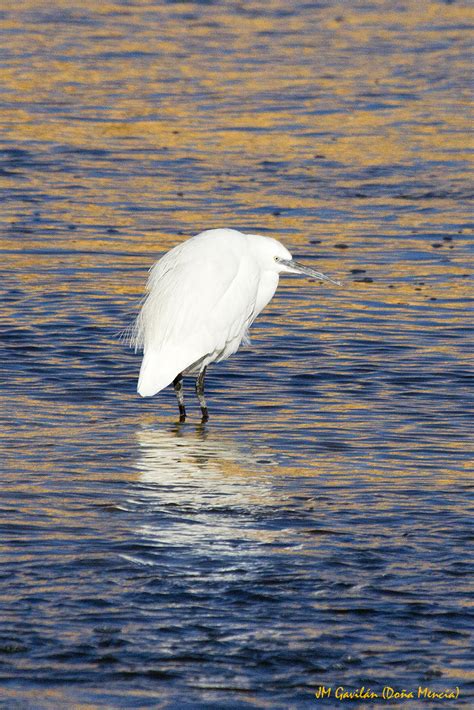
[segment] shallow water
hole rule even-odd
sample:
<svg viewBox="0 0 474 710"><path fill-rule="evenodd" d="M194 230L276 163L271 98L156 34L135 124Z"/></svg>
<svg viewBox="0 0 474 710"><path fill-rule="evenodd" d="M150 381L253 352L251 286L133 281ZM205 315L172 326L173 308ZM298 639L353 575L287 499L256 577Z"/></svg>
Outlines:
<svg viewBox="0 0 474 710"><path fill-rule="evenodd" d="M24 0L1 8L2 76L0 141L3 401L2 426L0 705L7 708L312 708L319 685L347 688L461 689L456 707L472 704L473 682L468 594L472 477L472 222L469 206L468 28L472 13L464 2L238 3L82 2L79 8ZM199 230L222 225L276 236L303 261L345 282L342 290L295 277L282 278L277 296L253 327L252 345L210 371L206 384L212 420L202 427L190 395L188 423L178 427L173 392L143 401L135 393L139 360L116 336L133 319L149 267L162 251ZM409 707L436 707L436 703L414 700ZM381 698L358 706L386 707Z"/></svg>

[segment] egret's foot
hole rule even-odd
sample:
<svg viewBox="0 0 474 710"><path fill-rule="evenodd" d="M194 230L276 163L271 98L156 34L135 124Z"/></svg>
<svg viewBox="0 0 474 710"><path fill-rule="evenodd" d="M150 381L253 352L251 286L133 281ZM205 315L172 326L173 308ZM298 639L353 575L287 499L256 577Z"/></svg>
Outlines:
<svg viewBox="0 0 474 710"><path fill-rule="evenodd" d="M184 406L180 406L179 409L179 422L182 423L186 421L186 412Z"/></svg>
<svg viewBox="0 0 474 710"><path fill-rule="evenodd" d="M201 423L204 423L208 421L209 420L209 416L207 407L201 407L202 415Z"/></svg>

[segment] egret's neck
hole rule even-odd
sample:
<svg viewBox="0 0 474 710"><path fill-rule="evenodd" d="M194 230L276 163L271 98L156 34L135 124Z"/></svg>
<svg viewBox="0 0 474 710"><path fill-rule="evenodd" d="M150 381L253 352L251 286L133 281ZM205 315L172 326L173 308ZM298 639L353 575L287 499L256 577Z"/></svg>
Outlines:
<svg viewBox="0 0 474 710"><path fill-rule="evenodd" d="M279 274L275 271L264 271L261 275L257 293L254 318L262 311L272 298L277 288L279 280Z"/></svg>

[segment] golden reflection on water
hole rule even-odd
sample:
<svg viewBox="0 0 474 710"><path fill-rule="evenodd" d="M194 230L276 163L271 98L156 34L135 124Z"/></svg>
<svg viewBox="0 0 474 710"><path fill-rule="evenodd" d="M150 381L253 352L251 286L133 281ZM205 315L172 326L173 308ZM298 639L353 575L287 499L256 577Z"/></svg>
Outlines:
<svg viewBox="0 0 474 710"><path fill-rule="evenodd" d="M87 200L78 192L73 200L61 174L30 171L29 189L50 192L67 199L58 208L62 218L84 226L107 222L131 231L129 241L135 251L149 252L158 246L167 248L176 238L176 225L190 233L221 223L235 222L232 199L227 200L224 187L238 187L239 210L257 227L290 233L293 242L304 243L308 234L326 236L330 245L342 233L357 236L363 230L380 228L376 213L371 225L345 219L318 221L318 212L328 204L311 189L275 193L272 185L251 183L248 173L264 160L287 162L283 175L302 162L308 179L324 177L324 166L314 155L349 166L353 176L362 168L455 158L459 165L455 178L464 178L470 139L467 85L452 87L442 68L449 59L449 68L460 76L469 76L468 58L455 48L465 42L465 26L473 11L463 3L407 3L401 12L384 4L380 11L360 5L311 9L277 16L282 2L247 3L240 13L227 6L134 4L124 11L121 3L83 2L79 10L62 1L40 14L47 23L38 27L36 0L23 0L20 12L8 12L5 22L11 58L2 69L3 99L7 106L2 118L3 140L15 145L27 142L67 145L71 148L108 149L119 154L132 145L137 163L149 163L149 151L168 152L175 159L195 157L203 168L198 185L191 183L186 169L161 176L155 173L127 175L127 181L120 180L121 168L79 184L87 190ZM140 235L133 218L119 204L138 194L165 212L170 208L176 221L174 231L159 215L152 226L140 225ZM399 216L402 227L436 224L443 216L422 217L413 212ZM270 199L294 214L251 216L257 203L263 205ZM218 213L199 197L211 191L223 197ZM52 234L53 244L71 247L71 234ZM74 249L91 248L91 234L73 239ZM387 105L381 110L366 108L366 94ZM95 237L94 248L101 251L109 245ZM21 61L25 43L29 46L29 61ZM358 182L347 176L344 184L354 187ZM185 193L179 201L176 191Z"/></svg>
<svg viewBox="0 0 474 710"><path fill-rule="evenodd" d="M66 2L56 3L50 13L43 8L44 25L37 23L38 3L26 0L4 19L11 56L2 70L3 95L2 142L9 147L34 146L42 152L64 145L70 150L107 150L115 158L111 163L87 154L75 159L76 172L47 171L32 165L20 186L29 195L46 193L53 201L46 207L37 202L31 209L51 211L48 221L28 236L21 227L2 237L9 268L21 286L37 297L48 291L91 294L90 275L98 264L102 269L99 299L129 303L132 310L154 256L180 239L205 227L224 225L267 230L295 247L323 255L325 270L346 279L345 290L316 296L321 313L331 304L355 316L370 308L365 299L393 309L407 330L416 326L419 305L431 308L433 328L463 322L465 304L473 289L465 277L467 233L456 234L453 250L431 248L436 237L420 240L419 232L453 232L449 222L470 220L468 205L448 196L404 203L413 208L400 211L400 201L391 191L370 197L363 205L351 193L360 188L360 174L370 168L413 165L417 160L433 164L430 175L436 191L467 180L468 149L472 144L466 85L451 86L445 67L461 78L471 71L463 48L471 9L464 4L406 3L403 13L385 5L381 10L359 6L329 7L278 16L281 2L248 3L237 16L229 7L137 4L124 9L120 3L84 2L77 11ZM318 186L328 178L348 193L342 213L320 218L322 211L341 203ZM50 255L23 253L29 248L40 249L66 250L58 262L75 273L70 280L52 272ZM7 221L28 218L30 209L21 200L2 204L0 211ZM347 283L347 271L363 265L377 283ZM364 187L396 185L400 176L363 176ZM168 155L174 161L197 159L199 173L188 167L160 167ZM300 301L300 314L314 309L314 292L308 287ZM137 202L157 210L146 217L127 208ZM4 189L19 189L16 177L0 177ZM367 93L386 106L381 110L367 109ZM277 172L262 175L259 165L274 160ZM106 313L97 309L93 318L104 326L111 322ZM465 357L449 345L435 347L457 358ZM103 225L111 225L121 233L104 237ZM322 245L308 247L308 238L322 238ZM332 249L340 240L349 243L346 251ZM130 146L134 149L132 170L127 170ZM333 174L326 167L333 162L342 166ZM415 195L416 174L406 193ZM447 177L439 161L451 162ZM375 49L387 46L382 62ZM29 48L28 62L22 59L25 45ZM414 280L426 281L420 293ZM158 170L151 166L152 157L158 158ZM386 219L396 209L396 222ZM262 215L254 209L269 206Z"/></svg>

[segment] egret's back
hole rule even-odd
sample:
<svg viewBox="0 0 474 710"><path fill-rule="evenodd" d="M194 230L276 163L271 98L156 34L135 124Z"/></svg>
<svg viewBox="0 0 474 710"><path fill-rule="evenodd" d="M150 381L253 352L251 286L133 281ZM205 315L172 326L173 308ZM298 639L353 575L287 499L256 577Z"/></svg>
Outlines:
<svg viewBox="0 0 474 710"><path fill-rule="evenodd" d="M237 350L255 315L260 273L246 235L234 230L220 229L204 232L176 247L162 257L151 270L147 288L148 294L136 322L134 341L136 348L143 347L144 355L139 378L138 391L142 396L152 396L172 382L177 375L187 370L199 369L209 362L226 358Z"/></svg>

